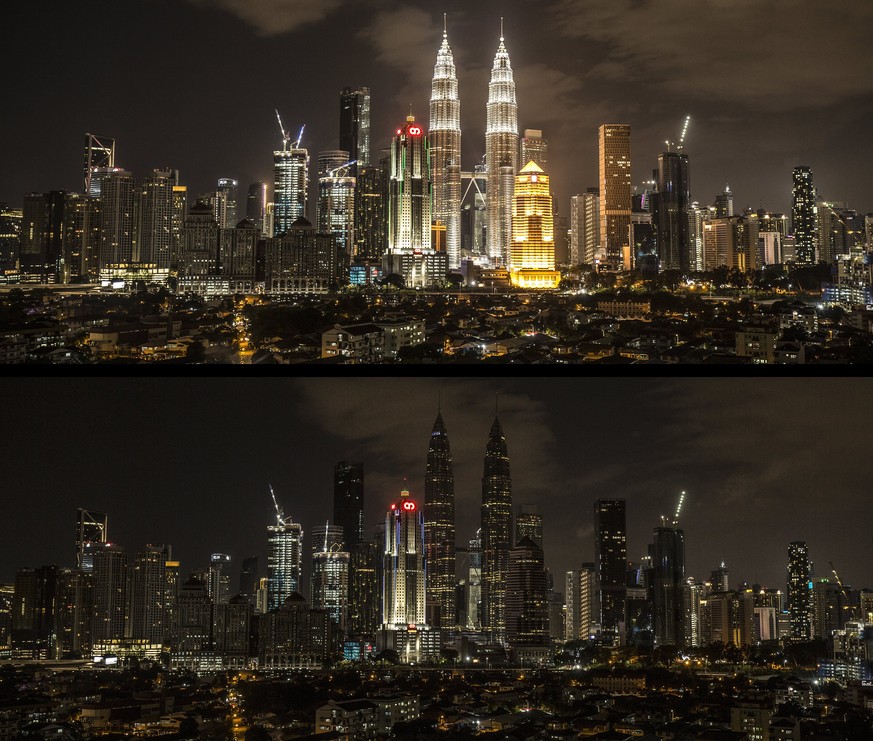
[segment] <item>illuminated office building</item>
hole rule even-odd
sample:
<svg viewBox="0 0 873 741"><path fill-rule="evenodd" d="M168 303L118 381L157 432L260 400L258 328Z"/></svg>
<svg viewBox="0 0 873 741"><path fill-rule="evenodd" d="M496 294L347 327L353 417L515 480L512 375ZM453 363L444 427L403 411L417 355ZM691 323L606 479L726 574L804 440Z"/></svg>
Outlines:
<svg viewBox="0 0 873 741"><path fill-rule="evenodd" d="M806 166L799 166L794 168L793 175L792 202L792 233L796 240L796 262L803 264L812 264L816 262L815 248L817 239L816 228L816 193L813 183L813 177L811 169Z"/></svg>
<svg viewBox="0 0 873 741"><path fill-rule="evenodd" d="M456 620L457 601L456 592L455 519L454 482L452 458L447 431L439 412L431 434L426 463L424 517L425 550L428 573L427 586L427 616L429 624L446 629L454 627Z"/></svg>
<svg viewBox="0 0 873 741"><path fill-rule="evenodd" d="M510 249L510 279L514 285L523 288L549 289L557 287L560 281L560 273L555 270L555 251L552 200L549 185L549 177L535 162L529 161L515 179L512 227L512 241Z"/></svg>
<svg viewBox="0 0 873 741"><path fill-rule="evenodd" d="M287 232L295 221L301 217L306 218L307 212L309 177L309 155L307 150L300 147L299 140L290 147L288 141L284 142L283 150L274 151L274 222L273 235L278 236Z"/></svg>
<svg viewBox="0 0 873 741"><path fill-rule="evenodd" d="M599 127L599 180L600 202L600 234L601 244L597 260L606 269L619 270L624 260L624 249L629 243L632 204L630 130L630 124L604 124Z"/></svg>
<svg viewBox="0 0 873 741"><path fill-rule="evenodd" d="M268 610L277 609L284 605L285 599L293 593L300 591L303 542L303 527L288 517L278 514L276 524L268 526L267 580L268 584Z"/></svg>
<svg viewBox="0 0 873 741"><path fill-rule="evenodd" d="M458 94L458 84L453 56L444 31L442 44L438 52L434 73L430 103L430 124L428 132L433 188L433 207L432 218L446 226L446 248L449 269L457 269L460 263L461 152L460 105Z"/></svg>
<svg viewBox="0 0 873 741"><path fill-rule="evenodd" d="M626 515L625 500L600 499L595 502L595 545L596 591L599 613L595 619L600 623L604 640L610 644L617 645L621 643L621 625L625 622L624 609L626 589L627 554L626 543Z"/></svg>
<svg viewBox="0 0 873 741"><path fill-rule="evenodd" d="M515 85L509 57L501 30L500 43L494 60L489 87L486 124L487 220L487 237L488 253L493 266L508 266L510 259L510 246L512 235L513 193L518 162L519 144Z"/></svg>
<svg viewBox="0 0 873 741"><path fill-rule="evenodd" d="M354 212L356 181L349 159L349 152L342 150L331 150L318 153L318 194L316 206L317 229L319 233L335 235L342 250L350 256L354 249Z"/></svg>
<svg viewBox="0 0 873 741"><path fill-rule="evenodd" d="M339 143L340 149L347 151L350 159L356 163L352 166L351 175L355 177L359 168L370 166L371 135L370 130L370 89L366 87L357 88L345 87L342 91L340 97L340 122Z"/></svg>
<svg viewBox="0 0 873 741"><path fill-rule="evenodd" d="M787 589L787 604L790 617L790 636L792 640L801 641L809 640L812 636L811 627L811 599L810 592L812 587L811 574L811 569L806 541L795 541L790 543L788 550Z"/></svg>
<svg viewBox="0 0 873 741"><path fill-rule="evenodd" d="M313 609L325 610L342 635L347 631L348 614L350 553L343 549L343 532L341 527L327 524L313 528L311 561L313 566L310 584L310 602Z"/></svg>

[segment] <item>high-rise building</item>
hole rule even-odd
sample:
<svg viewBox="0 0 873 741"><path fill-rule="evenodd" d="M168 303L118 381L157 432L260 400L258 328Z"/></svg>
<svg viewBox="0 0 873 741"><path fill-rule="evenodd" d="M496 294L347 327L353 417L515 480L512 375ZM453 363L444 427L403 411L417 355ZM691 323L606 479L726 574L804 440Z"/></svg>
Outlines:
<svg viewBox="0 0 873 741"><path fill-rule="evenodd" d="M410 495L409 491L403 490L398 501L392 503L386 515L383 566L383 603L382 640L384 647L396 650L405 662L416 662L434 651L433 639L438 639L438 631L432 632L425 621L426 587L425 579L423 514Z"/></svg>
<svg viewBox="0 0 873 741"><path fill-rule="evenodd" d="M685 552L684 531L674 525L665 524L653 530L653 543L650 547L652 566L652 579L650 585L654 617L654 637L656 645L670 645L679 646L683 644L685 634L684 625L683 590L685 583Z"/></svg>
<svg viewBox="0 0 873 741"><path fill-rule="evenodd" d="M542 517L538 512L537 504L522 504L515 518L515 541L516 543L525 538L529 538L541 548L543 548L543 521Z"/></svg>
<svg viewBox="0 0 873 741"><path fill-rule="evenodd" d="M343 549L343 532L340 526L326 524L313 528L312 541L312 574L310 584L310 602L313 609L326 610L331 620L342 634L346 632L348 625L348 612L350 553Z"/></svg>
<svg viewBox="0 0 873 741"><path fill-rule="evenodd" d="M722 561L719 567L711 572L710 580L712 585L712 591L717 592L726 592L730 590L730 582L729 571L724 562Z"/></svg>
<svg viewBox="0 0 873 741"><path fill-rule="evenodd" d="M714 206L714 218L728 218L734 216L734 210L733 193L727 183L724 190L721 194L716 195Z"/></svg>
<svg viewBox="0 0 873 741"><path fill-rule="evenodd" d="M300 146L300 139L294 142L294 146L289 147L290 141L286 133L282 150L274 150L274 221L273 236L285 234L294 222L307 216L307 208L309 181L309 151Z"/></svg>
<svg viewBox="0 0 873 741"><path fill-rule="evenodd" d="M290 594L300 592L301 584L303 545L303 527L286 515L273 497L276 508L276 524L267 526L268 536L267 577L268 583L268 609L272 610L281 607Z"/></svg>
<svg viewBox="0 0 873 741"><path fill-rule="evenodd" d="M555 270L555 244L551 194L549 184L549 177L535 162L531 161L526 164L515 178L513 202L512 233L509 264L511 282L516 286L524 288L545 289L556 288L560 281L560 272Z"/></svg>
<svg viewBox="0 0 873 741"><path fill-rule="evenodd" d="M487 241L489 258L494 266L508 266L510 261L509 253L512 237L513 194L518 163L519 144L515 82L501 27L500 41L490 77L486 124L487 224Z"/></svg>
<svg viewBox="0 0 873 741"><path fill-rule="evenodd" d="M267 184L263 182L257 182L249 185L246 203L246 218L254 222L258 230L262 235L269 236L265 234L266 211L267 205Z"/></svg>
<svg viewBox="0 0 873 741"><path fill-rule="evenodd" d="M688 224L690 201L690 170L688 154L668 151L660 154L658 159L657 180L658 197L655 218L657 241L661 270L692 270L692 258L688 230Z"/></svg>
<svg viewBox="0 0 873 741"><path fill-rule="evenodd" d="M140 195L141 200L139 213L138 232L139 262L147 264L154 264L159 269L169 269L172 261L174 194L174 187L178 185L178 171L166 170L155 170L143 179Z"/></svg>
<svg viewBox="0 0 873 741"><path fill-rule="evenodd" d="M345 461L341 461L336 464L334 471L333 523L342 528L344 540L344 549L351 551L356 544L364 541L364 526L363 522L364 502L364 474L363 463L352 463Z"/></svg>
<svg viewBox="0 0 873 741"><path fill-rule="evenodd" d="M566 600L565 641L587 641L592 637L597 619L595 615L595 572L594 563L582 564L581 569L568 571L566 575Z"/></svg>
<svg viewBox="0 0 873 741"><path fill-rule="evenodd" d="M100 196L99 181L93 182L94 176L101 170L115 168L115 149L116 143L114 138L99 136L86 132L85 137L84 162L84 193L93 197Z"/></svg>
<svg viewBox="0 0 873 741"><path fill-rule="evenodd" d="M604 124L599 127L599 176L600 208L600 260L609 269L617 270L623 263L623 250L628 244L631 219L632 197L631 174L631 132L629 124Z"/></svg>
<svg viewBox="0 0 873 741"><path fill-rule="evenodd" d="M809 640L812 636L811 627L811 569L806 541L794 541L789 544L788 551L787 586L787 604L790 615L790 635L792 640L801 641Z"/></svg>
<svg viewBox="0 0 873 741"><path fill-rule="evenodd" d="M10 207L5 203L0 203L0 270L13 270L18 268L18 264L20 252L21 230L23 214L22 209L15 209Z"/></svg>
<svg viewBox="0 0 873 741"><path fill-rule="evenodd" d="M349 164L349 153L344 150L321 151L318 156L318 194L316 206L316 225L319 233L335 235L343 251L351 256L354 250L354 210L356 182Z"/></svg>
<svg viewBox="0 0 873 741"><path fill-rule="evenodd" d="M816 193L813 183L813 175L811 169L806 166L796 166L793 171L792 210L791 229L796 241L795 254L797 263L804 264L812 264L816 262L815 248L816 244Z"/></svg>
<svg viewBox="0 0 873 741"><path fill-rule="evenodd" d="M355 88L345 87L340 94L340 122L339 143L340 149L349 151L349 159L355 161L352 172L352 176L356 175L359 168L370 166L370 150L371 144L370 121L370 89L366 87Z"/></svg>
<svg viewBox="0 0 873 741"><path fill-rule="evenodd" d="M127 627L127 637L146 641L153 645L163 644L165 632L166 563L167 549L161 545L147 545L144 551L138 552L129 569L129 609Z"/></svg>
<svg viewBox="0 0 873 741"><path fill-rule="evenodd" d="M355 257L365 260L380 259L387 249L388 163L357 168L355 192L354 221Z"/></svg>
<svg viewBox="0 0 873 741"><path fill-rule="evenodd" d="M240 570L239 583L237 593L238 594L253 602L256 592L260 575L259 570L259 560L257 556L250 556L242 560Z"/></svg>
<svg viewBox="0 0 873 741"><path fill-rule="evenodd" d="M482 566L481 539L480 541L481 530L477 530L477 536L469 541L468 553L469 559L467 578L466 627L472 630L479 630L481 626L481 601L482 595L481 588Z"/></svg>
<svg viewBox="0 0 873 741"><path fill-rule="evenodd" d="M530 129L525 129L524 134L520 141L520 152L519 163L527 163L531 161L535 162L544 172L549 173L548 160L548 140L544 139L542 135L542 130Z"/></svg>
<svg viewBox="0 0 873 741"><path fill-rule="evenodd" d="M383 257L383 270L386 275L400 275L408 287L420 288L443 283L447 269L447 253L433 250L431 214L431 191L429 145L421 126L415 122L414 116L410 114L404 127L398 128L392 141L389 178L388 225L388 251Z"/></svg>
<svg viewBox="0 0 873 741"><path fill-rule="evenodd" d="M438 52L432 83L432 92L430 102L430 123L427 136L430 147L431 171L433 186L433 202L432 219L446 226L446 247L449 269L457 269L460 265L461 155L460 103L458 93L458 84L453 56L447 40L447 33L444 28L442 44Z"/></svg>
<svg viewBox="0 0 873 741"><path fill-rule="evenodd" d="M77 568L87 572L91 571L93 567L93 561L85 558L86 555L91 556L92 552L85 553L88 544L108 542L108 514L80 508L77 511L76 542L76 560Z"/></svg>
<svg viewBox="0 0 873 741"><path fill-rule="evenodd" d="M60 657L58 571L58 566L45 566L39 569L25 568L16 570L11 610L10 632L12 656L17 659L40 660L55 659Z"/></svg>
<svg viewBox="0 0 873 741"><path fill-rule="evenodd" d="M457 609L456 590L455 519L454 482L451 453L448 436L441 414L438 412L430 438L426 461L424 516L425 550L425 560L428 572L426 601L428 623L449 630L455 626Z"/></svg>
<svg viewBox="0 0 873 741"><path fill-rule="evenodd" d="M542 547L528 537L522 537L510 551L506 588L506 638L511 647L532 646L550 646L549 627L549 591Z"/></svg>
<svg viewBox="0 0 873 741"><path fill-rule="evenodd" d="M596 619L600 624L604 641L617 646L622 643L621 626L625 622L624 607L626 588L627 557L626 536L626 501L619 499L600 499L595 502L594 512L595 518L595 552L597 615Z"/></svg>
<svg viewBox="0 0 873 741"><path fill-rule="evenodd" d="M584 264L589 265L594 265L595 256L600 246L600 218L599 214L600 200L598 188L588 188L586 193L572 196L571 201L570 226L570 263L574 265Z"/></svg>
<svg viewBox="0 0 873 741"><path fill-rule="evenodd" d="M217 553L213 553L210 557L210 563L206 580L207 592L213 604L226 604L231 597L230 590L230 580L231 558L229 554Z"/></svg>
<svg viewBox="0 0 873 741"><path fill-rule="evenodd" d="M388 248L390 253L412 252L429 249L431 245L431 192L429 144L421 126L416 123L413 115L408 115L405 126L397 129L395 136L392 140L389 188Z"/></svg>
<svg viewBox="0 0 873 741"><path fill-rule="evenodd" d="M179 278L210 275L217 273L220 231L211 207L202 200L198 200L187 212L179 234L177 261Z"/></svg>
<svg viewBox="0 0 873 741"><path fill-rule="evenodd" d="M214 205L216 220L221 228L225 229L234 228L238 222L237 206L238 196L238 181L231 178L219 178L215 194Z"/></svg>
<svg viewBox="0 0 873 741"><path fill-rule="evenodd" d="M116 544L93 542L86 545L86 553L82 560L92 559L93 597L93 616L91 628L92 642L122 639L125 633L125 621L127 602L127 558L124 549Z"/></svg>
<svg viewBox="0 0 873 741"><path fill-rule="evenodd" d="M498 417L495 417L487 442L482 483L481 530L482 556L482 626L496 642L505 638L506 580L509 564L509 552L512 541L512 488L507 443Z"/></svg>
<svg viewBox="0 0 873 741"><path fill-rule="evenodd" d="M136 249L135 186L133 175L125 170L115 170L101 179L101 238L99 266L101 270L116 265L128 265L133 261Z"/></svg>
<svg viewBox="0 0 873 741"><path fill-rule="evenodd" d="M381 599L380 584L377 574L381 571L380 565L383 554L374 542L361 541L350 552L349 596L349 634L356 636L375 636L381 617L380 603Z"/></svg>

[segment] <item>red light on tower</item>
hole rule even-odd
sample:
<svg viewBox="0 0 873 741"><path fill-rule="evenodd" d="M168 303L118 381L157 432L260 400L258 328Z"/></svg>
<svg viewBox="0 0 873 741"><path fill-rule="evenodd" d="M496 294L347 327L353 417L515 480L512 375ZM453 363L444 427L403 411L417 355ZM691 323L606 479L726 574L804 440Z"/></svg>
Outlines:
<svg viewBox="0 0 873 741"><path fill-rule="evenodd" d="M413 501L407 501L403 503L403 509L410 512L415 510L416 506Z"/></svg>
<svg viewBox="0 0 873 741"><path fill-rule="evenodd" d="M395 510L396 508L396 504L391 504L391 510Z"/></svg>

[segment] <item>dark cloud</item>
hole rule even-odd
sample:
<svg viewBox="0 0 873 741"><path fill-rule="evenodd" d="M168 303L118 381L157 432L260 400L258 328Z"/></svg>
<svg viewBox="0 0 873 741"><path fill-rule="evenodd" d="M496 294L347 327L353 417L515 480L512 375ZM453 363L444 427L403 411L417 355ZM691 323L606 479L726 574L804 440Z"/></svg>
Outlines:
<svg viewBox="0 0 873 741"><path fill-rule="evenodd" d="M341 6L352 4L355 0L289 0L187 0L203 8L213 7L229 12L237 16L261 35L270 36L288 33L306 25L320 21L329 16Z"/></svg>
<svg viewBox="0 0 873 741"><path fill-rule="evenodd" d="M645 74L664 90L691 98L730 101L784 111L809 106L827 106L873 92L873 80L867 72L873 62L868 30L873 22L873 5L855 0L839 0L824 5L801 0L560 0L554 4L554 18L561 33L604 45L604 59L591 67L589 75L617 81L633 81Z"/></svg>

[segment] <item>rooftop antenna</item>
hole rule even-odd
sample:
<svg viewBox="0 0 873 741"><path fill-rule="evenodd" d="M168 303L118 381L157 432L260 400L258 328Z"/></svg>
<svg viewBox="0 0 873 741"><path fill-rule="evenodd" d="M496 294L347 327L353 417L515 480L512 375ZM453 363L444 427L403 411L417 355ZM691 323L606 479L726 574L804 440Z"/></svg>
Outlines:
<svg viewBox="0 0 873 741"><path fill-rule="evenodd" d="M504 40L504 31L503 22L504 20L502 16L500 19L500 41L503 42Z"/></svg>
<svg viewBox="0 0 873 741"><path fill-rule="evenodd" d="M323 551L326 552L328 551L328 537L329 519L327 522L326 520L325 533Z"/></svg>
<svg viewBox="0 0 873 741"><path fill-rule="evenodd" d="M278 120L283 141L283 151L287 151L290 137L284 128L280 115L278 110L276 108L276 115Z"/></svg>
<svg viewBox="0 0 873 741"><path fill-rule="evenodd" d="M445 40L447 37L447 13L444 13L444 33L443 35Z"/></svg>

